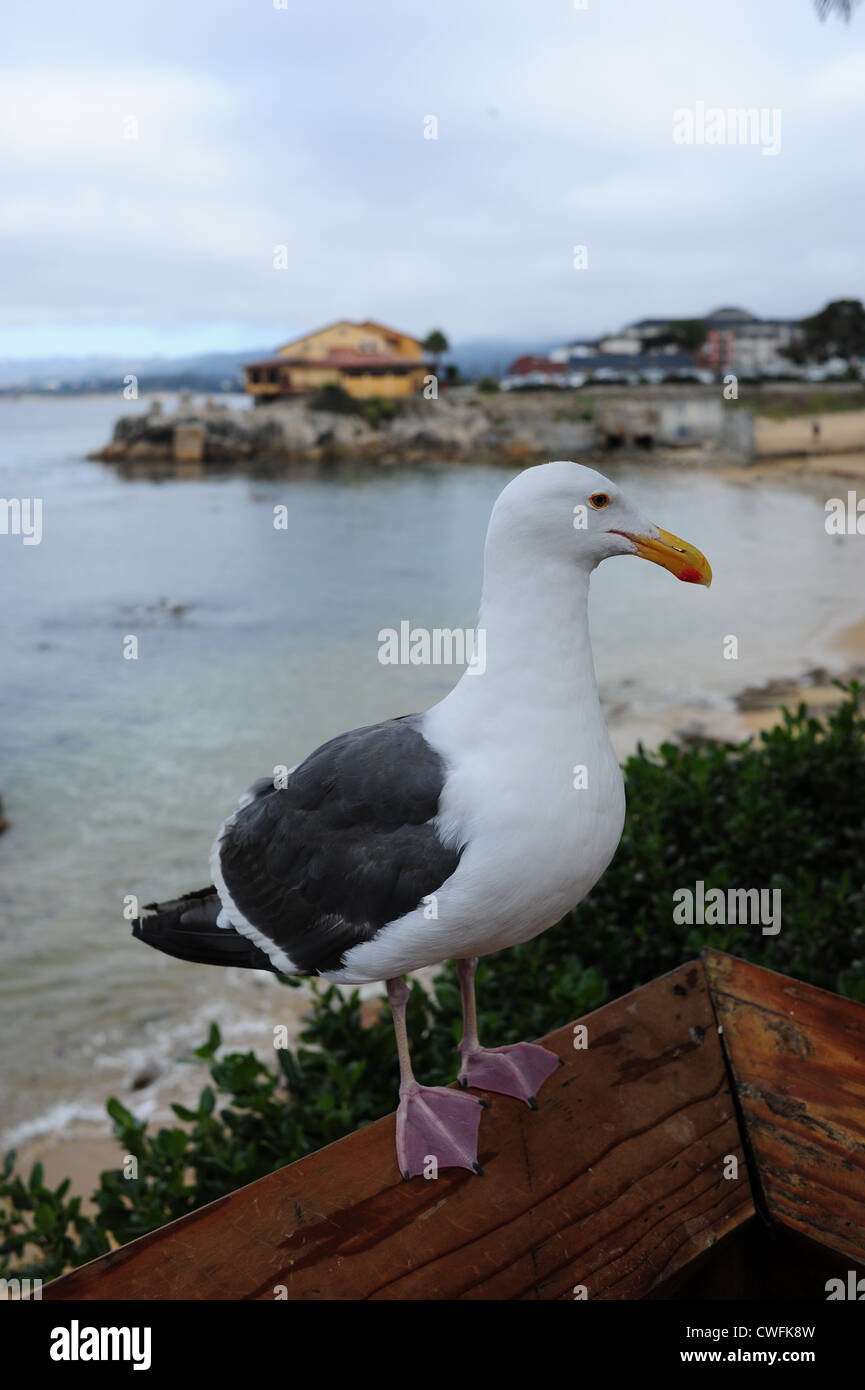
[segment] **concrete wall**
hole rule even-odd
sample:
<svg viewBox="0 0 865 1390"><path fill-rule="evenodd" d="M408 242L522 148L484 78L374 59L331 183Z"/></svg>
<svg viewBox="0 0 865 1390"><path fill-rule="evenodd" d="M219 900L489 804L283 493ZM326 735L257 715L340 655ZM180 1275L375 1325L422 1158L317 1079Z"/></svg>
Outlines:
<svg viewBox="0 0 865 1390"><path fill-rule="evenodd" d="M724 410L718 442L719 449L724 453L732 456L739 462L748 462L752 459L754 450L754 416L746 409L727 406Z"/></svg>
<svg viewBox="0 0 865 1390"><path fill-rule="evenodd" d="M778 420L756 415L742 406L725 402L719 390L711 395L684 393L672 396L660 393L653 398L612 398L599 404L597 421L600 444L617 439L630 448L639 440L651 440L656 447L698 447L708 444L744 463L754 458L796 455L865 452L865 409L799 416Z"/></svg>
<svg viewBox="0 0 865 1390"><path fill-rule="evenodd" d="M659 429L656 443L666 447L695 447L719 439L723 426L723 398L719 395L711 398L685 396L671 400L662 400L659 411Z"/></svg>
<svg viewBox="0 0 865 1390"><path fill-rule="evenodd" d="M712 396L684 394L669 398L659 393L654 399L627 399L617 398L602 402L598 414L598 423L601 439L619 439L627 446L640 439L651 440L654 445L661 447L695 447L719 439L723 428L724 403L719 393Z"/></svg>

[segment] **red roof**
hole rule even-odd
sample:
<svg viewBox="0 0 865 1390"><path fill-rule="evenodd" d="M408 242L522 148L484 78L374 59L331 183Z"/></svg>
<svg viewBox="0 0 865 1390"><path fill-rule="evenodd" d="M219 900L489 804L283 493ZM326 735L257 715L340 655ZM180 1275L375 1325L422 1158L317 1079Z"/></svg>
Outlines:
<svg viewBox="0 0 865 1390"><path fill-rule="evenodd" d="M556 362L544 357L532 355L524 355L515 360L508 369L508 375L521 375L535 372L554 373L560 373L565 371L565 364Z"/></svg>

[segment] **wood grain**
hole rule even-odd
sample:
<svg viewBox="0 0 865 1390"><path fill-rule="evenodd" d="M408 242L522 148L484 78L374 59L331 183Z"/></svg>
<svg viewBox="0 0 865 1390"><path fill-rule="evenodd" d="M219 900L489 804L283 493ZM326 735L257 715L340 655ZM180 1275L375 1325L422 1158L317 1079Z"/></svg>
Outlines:
<svg viewBox="0 0 865 1390"><path fill-rule="evenodd" d="M565 1063L542 1089L538 1113L507 1097L489 1095L480 1133L481 1179L461 1170L444 1170L437 1180L402 1181L395 1167L393 1115L54 1282L43 1290L44 1299L274 1299L282 1285L289 1299L571 1299L578 1284L595 1300L645 1297L754 1215L750 1186L704 969L694 961L587 1016L588 1048L575 1051L572 1025L543 1040ZM739 1177L722 1177L727 1154L739 1158Z"/></svg>
<svg viewBox="0 0 865 1390"><path fill-rule="evenodd" d="M735 1083L758 1181L771 1219L859 1262L865 1262L865 1006L718 952L706 951L703 958Z"/></svg>

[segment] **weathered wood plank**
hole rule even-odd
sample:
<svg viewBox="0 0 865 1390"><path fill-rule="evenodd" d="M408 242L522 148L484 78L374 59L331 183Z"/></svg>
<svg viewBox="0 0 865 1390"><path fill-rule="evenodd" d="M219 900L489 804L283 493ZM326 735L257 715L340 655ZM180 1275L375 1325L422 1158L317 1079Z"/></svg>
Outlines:
<svg viewBox="0 0 865 1390"><path fill-rule="evenodd" d="M544 1040L566 1063L544 1086L537 1114L509 1098L490 1095L480 1132L481 1179L461 1170L445 1170L437 1180L400 1180L394 1159L394 1120L391 1116L52 1283L44 1291L45 1299L273 1299L280 1285L291 1299L572 1299L574 1286L585 1285L591 1299L641 1298L753 1215L750 1187L705 974L694 962L586 1016L588 1049L575 1051L571 1026ZM723 1159L731 1153L739 1158L740 1178L724 1180Z"/></svg>
<svg viewBox="0 0 865 1390"><path fill-rule="evenodd" d="M770 1216L787 1227L860 1262L865 1262L865 1006L718 952L705 951L704 961L761 1187Z"/></svg>

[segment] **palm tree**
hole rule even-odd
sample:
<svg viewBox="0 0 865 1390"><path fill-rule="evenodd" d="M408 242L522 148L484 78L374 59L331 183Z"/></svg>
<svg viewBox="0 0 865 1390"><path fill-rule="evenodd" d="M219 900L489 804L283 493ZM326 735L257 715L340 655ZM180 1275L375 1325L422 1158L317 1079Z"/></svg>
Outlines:
<svg viewBox="0 0 865 1390"><path fill-rule="evenodd" d="M815 0L815 7L822 22L830 13L837 13L848 22L852 16L854 9L860 0Z"/></svg>
<svg viewBox="0 0 865 1390"><path fill-rule="evenodd" d="M441 355L449 350L450 345L444 333L438 329L430 331L422 344L423 350L433 357L436 378L439 376L439 367Z"/></svg>

